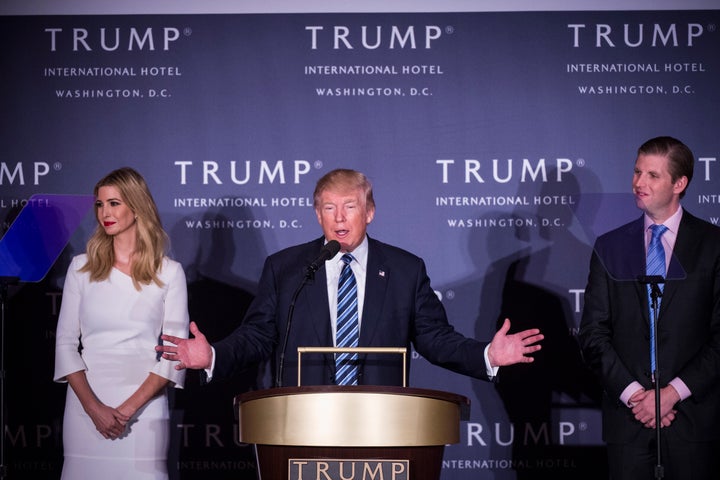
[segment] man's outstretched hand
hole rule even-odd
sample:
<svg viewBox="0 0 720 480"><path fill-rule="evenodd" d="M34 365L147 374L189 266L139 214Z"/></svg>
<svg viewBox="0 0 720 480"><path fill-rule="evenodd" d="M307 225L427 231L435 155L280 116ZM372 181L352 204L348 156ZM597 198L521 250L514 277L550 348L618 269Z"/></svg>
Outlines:
<svg viewBox="0 0 720 480"><path fill-rule="evenodd" d="M542 349L538 343L544 338L539 329L530 329L517 333L509 335L507 333L510 328L510 320L506 318L501 328L497 331L490 344L488 351L488 356L492 367L498 367L510 365L518 363L529 363L534 361L534 358L528 355Z"/></svg>
<svg viewBox="0 0 720 480"><path fill-rule="evenodd" d="M168 360L179 362L175 367L176 370L189 369L203 369L210 368L212 361L212 350L209 343L204 335L198 328L195 322L190 322L190 332L193 338L186 339L169 335L161 335L161 339L165 342L168 342L174 345L159 345L155 347L155 350L162 353L162 357Z"/></svg>

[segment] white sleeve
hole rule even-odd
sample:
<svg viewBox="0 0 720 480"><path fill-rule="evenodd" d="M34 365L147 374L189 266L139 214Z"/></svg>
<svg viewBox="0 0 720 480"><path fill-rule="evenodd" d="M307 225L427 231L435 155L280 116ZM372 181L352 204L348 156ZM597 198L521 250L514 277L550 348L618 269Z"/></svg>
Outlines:
<svg viewBox="0 0 720 480"><path fill-rule="evenodd" d="M162 333L183 338L189 338L189 317L187 301L187 286L185 274L181 265L174 261L165 261L163 268L167 269L163 279L167 291L164 301L164 310L162 328ZM161 357L153 369L154 373L173 382L176 388L183 388L186 370L175 370L176 362L167 360Z"/></svg>
<svg viewBox="0 0 720 480"><path fill-rule="evenodd" d="M78 350L79 349L81 333L79 312L82 295L82 280L78 271L84 264L85 256L76 256L69 266L64 284L61 305L56 333L54 382L66 382L66 376L71 373L88 370Z"/></svg>

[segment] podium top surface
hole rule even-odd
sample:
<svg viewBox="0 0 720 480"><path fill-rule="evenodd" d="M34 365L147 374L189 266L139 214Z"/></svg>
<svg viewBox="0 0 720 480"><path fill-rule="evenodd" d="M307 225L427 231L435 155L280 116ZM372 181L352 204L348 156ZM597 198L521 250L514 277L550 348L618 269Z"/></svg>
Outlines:
<svg viewBox="0 0 720 480"><path fill-rule="evenodd" d="M302 386L282 387L252 391L237 395L234 400L235 405L254 400L276 396L329 393L362 393L396 395L432 398L457 404L460 409L461 419L466 421L469 417L470 399L461 395L438 390L395 386L377 386L371 385L359 386L317 385L315 386Z"/></svg>
<svg viewBox="0 0 720 480"><path fill-rule="evenodd" d="M237 396L235 402L241 442L270 445L341 446L405 446L445 445L459 442L459 421L469 418L469 400L462 396L442 391L401 387L373 386L303 386L299 387L282 387L245 393Z"/></svg>

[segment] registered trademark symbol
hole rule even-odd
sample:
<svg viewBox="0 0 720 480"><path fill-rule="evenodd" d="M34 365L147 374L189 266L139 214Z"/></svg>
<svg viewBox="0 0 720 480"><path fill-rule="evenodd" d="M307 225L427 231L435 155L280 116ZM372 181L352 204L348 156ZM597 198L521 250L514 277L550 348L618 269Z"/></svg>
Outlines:
<svg viewBox="0 0 720 480"><path fill-rule="evenodd" d="M580 422L578 426L579 426L580 431L587 431L588 429L588 424L585 422Z"/></svg>
<svg viewBox="0 0 720 480"><path fill-rule="evenodd" d="M455 294L454 290L448 290L445 295L446 298L452 300L450 299L454 299L455 295Z"/></svg>
<svg viewBox="0 0 720 480"><path fill-rule="evenodd" d="M192 34L192 28L190 27L185 27L183 30L183 34L186 36L191 36Z"/></svg>
<svg viewBox="0 0 720 480"><path fill-rule="evenodd" d="M579 167L584 167L586 162L585 162L584 158L580 158L576 160L576 165Z"/></svg>
<svg viewBox="0 0 720 480"><path fill-rule="evenodd" d="M454 32L454 27L452 26L446 26L445 29L446 34L453 34Z"/></svg>
<svg viewBox="0 0 720 480"><path fill-rule="evenodd" d="M53 165L53 169L56 171L60 171L62 168L62 163L60 162L55 162Z"/></svg>
<svg viewBox="0 0 720 480"><path fill-rule="evenodd" d="M707 30L710 32L715 32L717 27L716 28L716 24L710 24L707 26Z"/></svg>
<svg viewBox="0 0 720 480"><path fill-rule="evenodd" d="M322 169L323 167L323 162L319 160L316 160L313 164L314 168L317 169Z"/></svg>

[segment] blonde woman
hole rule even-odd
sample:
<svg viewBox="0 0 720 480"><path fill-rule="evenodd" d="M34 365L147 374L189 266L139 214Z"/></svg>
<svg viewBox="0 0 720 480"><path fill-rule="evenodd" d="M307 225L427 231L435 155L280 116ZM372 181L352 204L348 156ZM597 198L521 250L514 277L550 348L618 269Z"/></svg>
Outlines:
<svg viewBox="0 0 720 480"><path fill-rule="evenodd" d="M184 372L174 369L172 363L155 355L154 350L162 333L188 337L187 287L184 272L180 264L166 256L167 236L162 227L155 203L143 177L132 168L121 168L110 173L98 182L94 189L97 229L87 244L86 253L75 257L67 272L57 330L54 381L68 383L63 426L64 465L62 479L168 479L167 456L169 437L169 414L166 387L183 388Z"/></svg>

